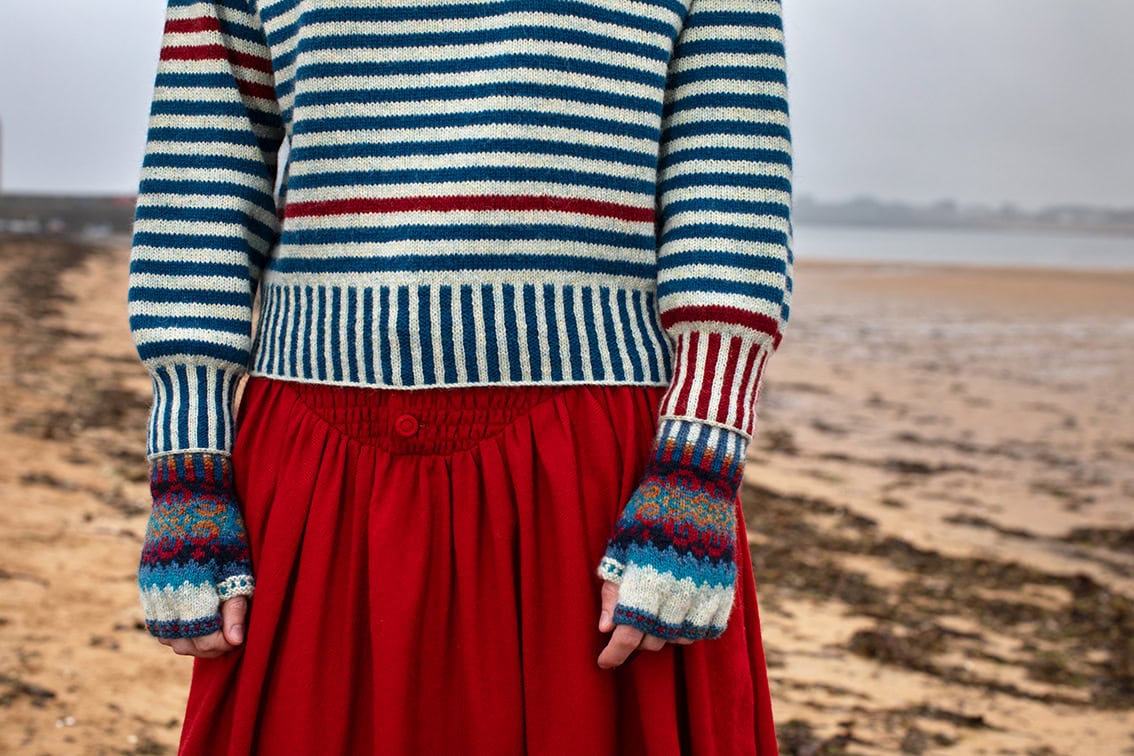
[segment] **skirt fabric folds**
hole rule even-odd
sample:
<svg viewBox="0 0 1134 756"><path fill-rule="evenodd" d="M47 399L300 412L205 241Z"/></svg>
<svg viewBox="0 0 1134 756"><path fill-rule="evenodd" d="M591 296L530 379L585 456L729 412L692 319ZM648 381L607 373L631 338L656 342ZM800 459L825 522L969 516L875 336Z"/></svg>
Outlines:
<svg viewBox="0 0 1134 756"><path fill-rule="evenodd" d="M581 385L475 386L408 390L309 384L251 376L240 401L233 463L248 532L256 585L242 646L215 659L195 658L179 754L456 754L632 756L777 754L754 580L739 499L737 503L738 593L727 631L718 639L635 652L618 669L602 670L596 660L611 635L597 631L601 581L594 573L616 520L644 471L664 387Z"/></svg>

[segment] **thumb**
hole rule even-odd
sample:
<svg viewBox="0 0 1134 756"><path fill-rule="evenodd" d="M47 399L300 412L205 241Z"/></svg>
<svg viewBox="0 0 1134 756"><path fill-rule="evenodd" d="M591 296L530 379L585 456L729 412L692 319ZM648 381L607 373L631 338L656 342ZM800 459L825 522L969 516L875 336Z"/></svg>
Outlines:
<svg viewBox="0 0 1134 756"><path fill-rule="evenodd" d="M614 611L618 600L619 592L619 585L610 581L604 581L601 589L602 605L600 614L599 629L600 632L609 632L614 630L615 626L613 621Z"/></svg>
<svg viewBox="0 0 1134 756"><path fill-rule="evenodd" d="M243 642L244 636L245 619L247 614L248 602L247 596L241 595L230 598L223 602L221 609L223 624L223 633L226 641L232 645L238 645Z"/></svg>

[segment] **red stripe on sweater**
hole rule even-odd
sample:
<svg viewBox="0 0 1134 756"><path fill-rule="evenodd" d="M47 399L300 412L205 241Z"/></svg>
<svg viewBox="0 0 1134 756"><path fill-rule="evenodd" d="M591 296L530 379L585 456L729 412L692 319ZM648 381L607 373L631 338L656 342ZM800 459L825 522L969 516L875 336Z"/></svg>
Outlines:
<svg viewBox="0 0 1134 756"><path fill-rule="evenodd" d="M742 373L740 395L741 399L738 411L739 421L744 423L746 430L749 423L749 417L741 413L747 412L750 416L752 408L748 401L752 387L752 381L754 377L754 363L760 351L756 346L750 346L745 360L745 364Z"/></svg>
<svg viewBox="0 0 1134 756"><path fill-rule="evenodd" d="M232 65L258 71L267 74L273 73L270 59L229 49L219 44L209 44L207 45L188 45L184 46L172 45L163 46L160 56L161 60L188 60L192 61L211 60L228 60Z"/></svg>
<svg viewBox="0 0 1134 756"><path fill-rule="evenodd" d="M196 33L206 31L220 31L220 26L219 21L216 17L206 16L178 19L168 19L165 24L164 29L164 33Z"/></svg>
<svg viewBox="0 0 1134 756"><path fill-rule="evenodd" d="M722 392L722 400L719 404L716 419L718 423L731 424L736 422L739 415L738 408L738 403L733 395L733 385L736 374L736 369L729 369L723 377ZM727 365L736 366L738 362L741 344L741 339L733 336L729 341ZM734 417L730 418L730 410Z"/></svg>
<svg viewBox="0 0 1134 756"><path fill-rule="evenodd" d="M704 362L704 370L696 407L696 415L703 418L707 416L711 400L717 359L720 351L721 335L717 333L710 333L708 337L707 352Z"/></svg>
<svg viewBox="0 0 1134 756"><path fill-rule="evenodd" d="M273 86L242 80L237 80L239 91L243 94L262 99L275 100L275 90Z"/></svg>
<svg viewBox="0 0 1134 756"><path fill-rule="evenodd" d="M759 395L762 389L762 377L768 358L771 353L767 351L762 351L759 361L756 365L754 371L754 379L756 388L753 400L754 411L750 412L747 421L747 432L749 436L754 435L755 431L755 424L757 412L754 410L758 405L759 399Z"/></svg>
<svg viewBox="0 0 1134 756"><path fill-rule="evenodd" d="M287 207L287 217L308 217L347 214L428 211L482 210L487 211L520 210L540 210L557 211L651 223L654 221L654 207L644 208L579 198L570 198L540 195L451 195L396 198L352 198L348 199L289 203Z"/></svg>
<svg viewBox="0 0 1134 756"><path fill-rule="evenodd" d="M694 322L725 323L747 327L767 334L774 337L778 332L778 324L776 319L761 313L732 306L722 305L693 305L682 307L670 308L661 312L661 323L667 330L679 323Z"/></svg>

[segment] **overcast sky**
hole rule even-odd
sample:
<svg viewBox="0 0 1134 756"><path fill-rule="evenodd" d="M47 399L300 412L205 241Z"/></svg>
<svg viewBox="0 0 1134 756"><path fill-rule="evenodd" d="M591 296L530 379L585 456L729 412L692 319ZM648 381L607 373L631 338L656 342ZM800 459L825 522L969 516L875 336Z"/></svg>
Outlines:
<svg viewBox="0 0 1134 756"><path fill-rule="evenodd" d="M1029 210L1057 202L1134 207L1134 2L1119 0L784 0L797 192L832 201L867 193L886 200L1014 203ZM3 127L3 162L0 179L3 191L132 193L136 190L164 11L164 0L0 0L0 121Z"/></svg>

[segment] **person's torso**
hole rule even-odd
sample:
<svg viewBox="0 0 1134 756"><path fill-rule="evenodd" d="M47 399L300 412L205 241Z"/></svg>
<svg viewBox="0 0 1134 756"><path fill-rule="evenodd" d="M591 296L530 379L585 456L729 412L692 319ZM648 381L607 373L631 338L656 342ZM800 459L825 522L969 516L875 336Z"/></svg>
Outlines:
<svg viewBox="0 0 1134 756"><path fill-rule="evenodd" d="M281 230L263 270L253 373L321 381L412 386L500 382L627 382L665 384L670 377L670 346L658 319L655 208L658 150L667 64L686 8L680 1L548 0L461 3L303 0L268 0L255 3L270 50L276 97L289 142L280 205Z"/></svg>

